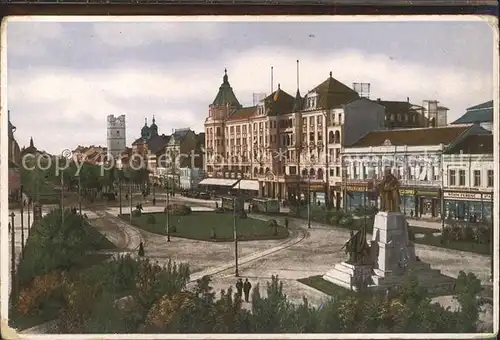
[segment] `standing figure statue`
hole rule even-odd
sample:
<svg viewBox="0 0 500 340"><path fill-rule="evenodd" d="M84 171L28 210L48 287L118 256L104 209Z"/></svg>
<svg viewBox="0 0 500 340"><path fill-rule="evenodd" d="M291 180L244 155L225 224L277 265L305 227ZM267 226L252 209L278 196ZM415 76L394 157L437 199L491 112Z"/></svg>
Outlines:
<svg viewBox="0 0 500 340"><path fill-rule="evenodd" d="M378 189L380 194L381 207L380 211L391 212L400 212L400 203L399 186L399 182L395 176L389 171L386 172L383 181L379 185Z"/></svg>

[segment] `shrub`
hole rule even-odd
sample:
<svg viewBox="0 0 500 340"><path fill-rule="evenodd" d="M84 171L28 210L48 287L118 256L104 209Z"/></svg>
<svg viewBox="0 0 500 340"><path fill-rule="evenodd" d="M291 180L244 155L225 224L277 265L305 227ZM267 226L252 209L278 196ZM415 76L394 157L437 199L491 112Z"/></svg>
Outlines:
<svg viewBox="0 0 500 340"><path fill-rule="evenodd" d="M221 214L225 213L225 210L223 208L219 207L215 209L215 212L219 214Z"/></svg>
<svg viewBox="0 0 500 340"><path fill-rule="evenodd" d="M469 225L467 225L462 228L461 229L460 241L473 241L474 239L474 229Z"/></svg>
<svg viewBox="0 0 500 340"><path fill-rule="evenodd" d="M339 225L346 226L350 226L354 224L354 219L352 215L350 214L345 214L347 215L343 215L341 219L339 221Z"/></svg>
<svg viewBox="0 0 500 340"><path fill-rule="evenodd" d="M148 215L147 220L148 223L151 224L155 224L156 222L156 217L152 214L150 215Z"/></svg>
<svg viewBox="0 0 500 340"><path fill-rule="evenodd" d="M139 209L135 209L133 212L133 217L141 217L142 215L142 211Z"/></svg>
<svg viewBox="0 0 500 340"><path fill-rule="evenodd" d="M192 211L190 207L186 205L178 204L169 204L167 208L169 213L174 215L183 216L191 214Z"/></svg>

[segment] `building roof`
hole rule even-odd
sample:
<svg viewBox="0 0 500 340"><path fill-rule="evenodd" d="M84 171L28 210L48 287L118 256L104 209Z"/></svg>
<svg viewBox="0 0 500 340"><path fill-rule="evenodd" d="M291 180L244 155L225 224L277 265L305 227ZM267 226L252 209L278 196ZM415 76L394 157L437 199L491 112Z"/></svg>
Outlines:
<svg viewBox="0 0 500 340"><path fill-rule="evenodd" d="M165 146L168 141L168 140L165 135L161 136L156 134L156 135L151 136L147 143L148 149L153 153L155 153L160 150Z"/></svg>
<svg viewBox="0 0 500 340"><path fill-rule="evenodd" d="M465 137L465 138L449 148L445 153L450 154L458 154L462 153L467 154L493 154L493 134L472 135L472 134Z"/></svg>
<svg viewBox="0 0 500 340"><path fill-rule="evenodd" d="M451 124L461 124L476 123L493 122L493 100L476 105L467 109L467 112Z"/></svg>
<svg viewBox="0 0 500 340"><path fill-rule="evenodd" d="M190 133L188 132L193 132L188 128L184 128L182 129L177 129L171 134L170 139L170 140L172 139L177 142L177 141L180 142Z"/></svg>
<svg viewBox="0 0 500 340"><path fill-rule="evenodd" d="M376 103L377 103L385 107L386 119L392 115L394 115L397 120L398 114L409 115L408 120L402 120L397 121L386 120L386 125L391 128L392 127L417 127L428 126L428 119L420 112L416 108L422 108L407 101L389 101L377 99ZM413 120L414 115L416 117L416 121Z"/></svg>
<svg viewBox="0 0 500 340"><path fill-rule="evenodd" d="M196 135L197 146L205 145L205 133L203 132L201 132L197 134Z"/></svg>
<svg viewBox="0 0 500 340"><path fill-rule="evenodd" d="M314 88L311 92L316 92L318 95L318 102L317 107L327 109L331 109L348 103L354 100L359 99L359 95L356 91L332 77L332 72L330 72L329 78Z"/></svg>
<svg viewBox="0 0 500 340"><path fill-rule="evenodd" d="M293 109L295 101L295 98L280 88L280 84L278 84L277 90L270 94L270 95L263 99L266 111L266 116L274 116L291 113Z"/></svg>
<svg viewBox="0 0 500 340"><path fill-rule="evenodd" d="M255 114L257 110L257 106L253 106L251 107L243 107L236 110L231 113L227 120L230 121L247 119L255 115Z"/></svg>
<svg viewBox="0 0 500 340"><path fill-rule="evenodd" d="M228 80L227 71L226 69L223 77L223 81L219 89L219 91L214 100L212 105L217 105L224 106L228 104L232 107L241 108L241 104L238 101Z"/></svg>
<svg viewBox="0 0 500 340"><path fill-rule="evenodd" d="M436 145L442 144L447 145L451 143L473 126L471 125L456 125L458 126L453 126L430 128L398 129L377 131L371 131L349 147L364 147L389 145L398 146L413 146Z"/></svg>

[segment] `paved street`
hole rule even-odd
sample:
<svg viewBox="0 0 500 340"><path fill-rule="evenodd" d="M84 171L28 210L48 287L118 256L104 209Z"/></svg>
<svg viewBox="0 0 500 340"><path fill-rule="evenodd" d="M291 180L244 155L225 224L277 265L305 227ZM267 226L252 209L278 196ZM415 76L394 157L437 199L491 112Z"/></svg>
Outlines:
<svg viewBox="0 0 500 340"><path fill-rule="evenodd" d="M284 281L284 293L293 301L300 303L304 295L314 305L318 306L327 298L325 294L300 283L296 279L325 274L335 263L345 260L345 254L340 249L349 236L349 231L312 222L312 229L307 229L305 220L289 218L291 237L287 240L253 241L239 242L239 272L241 277L250 279L254 287L260 283L262 296L266 296L266 284L274 274ZM119 248L114 254L129 253L135 255L140 241L144 242L146 256L159 264L165 264L170 260L189 263L192 273L190 287L198 279L205 275L212 275L212 285L217 293L235 283L234 268L234 242L206 242L172 237L169 243L166 236L150 233L132 226L118 218L119 207L110 207L91 211L84 211L92 221L93 225ZM486 256L422 245L416 245L416 253L422 260L431 264L433 268L442 270L443 274L456 277L461 270L475 273L483 282L487 282L489 277L490 259ZM209 210L215 208L216 203L177 197L171 202L183 202L191 206L193 210ZM145 212L163 211L164 206L144 205ZM255 214L249 214L253 218L268 220L271 217ZM441 298L448 306L454 303ZM279 222L283 223L282 219L278 218Z"/></svg>

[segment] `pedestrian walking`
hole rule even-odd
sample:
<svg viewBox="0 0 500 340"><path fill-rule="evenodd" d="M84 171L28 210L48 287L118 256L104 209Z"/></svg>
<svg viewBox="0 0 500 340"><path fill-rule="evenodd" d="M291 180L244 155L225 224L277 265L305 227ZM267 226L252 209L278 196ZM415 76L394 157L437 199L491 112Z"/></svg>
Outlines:
<svg viewBox="0 0 500 340"><path fill-rule="evenodd" d="M238 279L236 283L236 287L237 293L240 298L242 297L243 287L244 285L242 279L240 279L242 278Z"/></svg>
<svg viewBox="0 0 500 340"><path fill-rule="evenodd" d="M412 209L410 212L410 217L413 218L414 212Z"/></svg>
<svg viewBox="0 0 500 340"><path fill-rule="evenodd" d="M138 256L140 257L144 257L145 254L143 242L141 241L139 245Z"/></svg>
<svg viewBox="0 0 500 340"><path fill-rule="evenodd" d="M245 298L245 302L249 302L249 296L252 285L251 284L248 280L248 278L247 278L244 283L243 287Z"/></svg>
<svg viewBox="0 0 500 340"><path fill-rule="evenodd" d="M288 226L289 222L287 218L285 218L284 222L286 230L287 228L288 230Z"/></svg>

